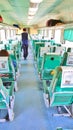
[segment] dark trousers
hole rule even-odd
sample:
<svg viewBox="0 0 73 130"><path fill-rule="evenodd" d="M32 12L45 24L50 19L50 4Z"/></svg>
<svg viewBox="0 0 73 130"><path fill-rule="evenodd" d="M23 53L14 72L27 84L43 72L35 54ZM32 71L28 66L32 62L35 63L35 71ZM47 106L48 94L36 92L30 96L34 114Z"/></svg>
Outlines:
<svg viewBox="0 0 73 130"><path fill-rule="evenodd" d="M22 46L23 50L23 57L26 58L27 58L28 54L28 44L26 44Z"/></svg>

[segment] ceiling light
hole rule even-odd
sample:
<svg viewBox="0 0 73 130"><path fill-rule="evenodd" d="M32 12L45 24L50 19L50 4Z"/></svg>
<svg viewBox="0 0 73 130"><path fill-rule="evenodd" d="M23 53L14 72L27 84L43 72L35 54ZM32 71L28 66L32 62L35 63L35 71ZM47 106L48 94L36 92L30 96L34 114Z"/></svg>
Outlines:
<svg viewBox="0 0 73 130"><path fill-rule="evenodd" d="M30 0L30 2L35 3L40 3L44 0Z"/></svg>
<svg viewBox="0 0 73 130"><path fill-rule="evenodd" d="M29 19L33 19L33 16L29 15L28 18Z"/></svg>
<svg viewBox="0 0 73 130"><path fill-rule="evenodd" d="M35 15L38 9L39 8L29 8L28 16L29 15L33 15L31 16Z"/></svg>
<svg viewBox="0 0 73 130"><path fill-rule="evenodd" d="M27 15L35 15L36 11L31 11L27 13L29 14Z"/></svg>
<svg viewBox="0 0 73 130"><path fill-rule="evenodd" d="M39 9L37 8L31 8L30 6L29 11L30 12L35 12Z"/></svg>

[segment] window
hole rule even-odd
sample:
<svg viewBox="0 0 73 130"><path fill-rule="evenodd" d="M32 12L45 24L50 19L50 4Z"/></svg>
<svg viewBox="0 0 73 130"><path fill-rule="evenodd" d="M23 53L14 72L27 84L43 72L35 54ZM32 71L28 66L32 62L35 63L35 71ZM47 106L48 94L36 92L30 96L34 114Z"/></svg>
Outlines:
<svg viewBox="0 0 73 130"><path fill-rule="evenodd" d="M3 29L1 30L0 31L0 41L5 41L5 30Z"/></svg>
<svg viewBox="0 0 73 130"><path fill-rule="evenodd" d="M61 31L62 30L58 29L54 31L56 32L55 33L54 37L55 43L60 43L61 35Z"/></svg>

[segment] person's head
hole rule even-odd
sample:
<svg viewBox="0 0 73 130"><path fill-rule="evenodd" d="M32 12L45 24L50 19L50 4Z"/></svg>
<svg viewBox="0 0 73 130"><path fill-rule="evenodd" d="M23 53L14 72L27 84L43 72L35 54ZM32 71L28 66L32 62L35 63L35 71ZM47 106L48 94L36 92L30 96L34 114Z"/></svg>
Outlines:
<svg viewBox="0 0 73 130"><path fill-rule="evenodd" d="M9 56L9 54L7 50L3 49L4 50L0 50L0 56Z"/></svg>
<svg viewBox="0 0 73 130"><path fill-rule="evenodd" d="M26 31L26 28L23 28L23 31Z"/></svg>

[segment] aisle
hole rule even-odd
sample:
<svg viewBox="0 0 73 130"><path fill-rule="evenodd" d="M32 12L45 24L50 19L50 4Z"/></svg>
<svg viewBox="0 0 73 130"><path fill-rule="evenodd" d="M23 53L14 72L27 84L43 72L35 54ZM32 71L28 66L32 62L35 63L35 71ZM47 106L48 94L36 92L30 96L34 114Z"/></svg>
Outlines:
<svg viewBox="0 0 73 130"><path fill-rule="evenodd" d="M36 68L34 67L34 63L32 54L32 50L29 49L29 55L27 59L27 60L22 59L21 62L20 75L18 79L18 90L15 95L15 103L14 107L15 117L13 121L11 122L0 123L0 130L56 130L56 127L60 126L66 128L73 128L73 119L69 117L60 117L52 116L52 114L57 110L54 108L46 108L44 102L43 97L42 84L39 79L38 77Z"/></svg>
<svg viewBox="0 0 73 130"><path fill-rule="evenodd" d="M37 73L34 67L33 59L32 54L30 48L29 51L29 55L27 59L27 60L22 59L21 62L20 75L18 79L18 90L15 95L15 102L14 109L15 117L13 121L11 122L0 123L0 130L47 130L48 128L48 124L47 120L45 120L44 116L47 116L45 112L45 109L43 109L44 101L43 103L42 95L42 91L40 90L40 86L41 84L39 80L38 79Z"/></svg>
<svg viewBox="0 0 73 130"><path fill-rule="evenodd" d="M22 60L21 63L21 75L18 82L19 90L19 91L16 95L16 103L17 105L15 105L15 111L16 109L15 114L16 112L15 118L16 120L19 119L19 124L21 124L21 126L19 125L18 129L19 127L22 128L18 130L47 130L48 128L48 123L45 116L46 113L44 113L45 111L45 105L43 109L43 106L44 104L42 96L42 91L40 89L42 84L38 78L37 73L34 67L33 59L32 54L30 49L29 51L29 55L27 59L28 60ZM19 100L20 102L17 104L17 103Z"/></svg>

